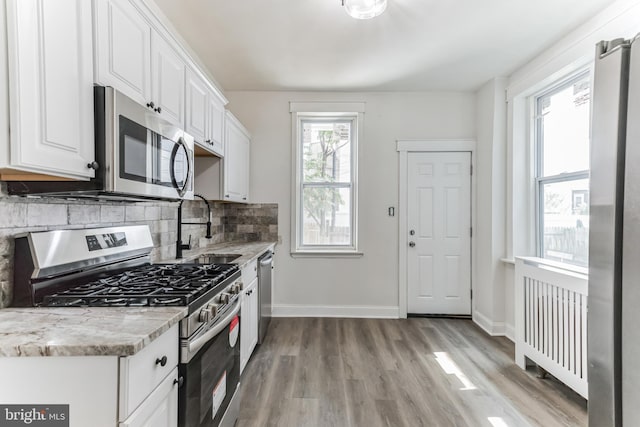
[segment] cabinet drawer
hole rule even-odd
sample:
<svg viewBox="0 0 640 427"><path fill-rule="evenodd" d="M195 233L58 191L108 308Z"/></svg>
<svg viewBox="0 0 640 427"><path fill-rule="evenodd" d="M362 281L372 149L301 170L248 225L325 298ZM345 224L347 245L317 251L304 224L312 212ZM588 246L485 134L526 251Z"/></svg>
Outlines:
<svg viewBox="0 0 640 427"><path fill-rule="evenodd" d="M134 356L120 358L120 402L119 421L124 421L178 364L178 353L179 349L178 336L178 324L162 335Z"/></svg>
<svg viewBox="0 0 640 427"><path fill-rule="evenodd" d="M245 290L250 284L253 280L253 279L257 277L257 260L253 260L244 266L241 271L241 275Z"/></svg>

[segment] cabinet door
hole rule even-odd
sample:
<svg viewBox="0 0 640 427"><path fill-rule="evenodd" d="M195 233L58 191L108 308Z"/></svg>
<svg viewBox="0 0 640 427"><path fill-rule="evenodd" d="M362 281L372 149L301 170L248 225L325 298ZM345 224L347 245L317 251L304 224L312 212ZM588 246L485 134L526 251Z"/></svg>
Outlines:
<svg viewBox="0 0 640 427"><path fill-rule="evenodd" d="M224 143L224 127L225 109L223 104L211 93L209 93L208 114L209 122L207 135L207 139L211 141L211 150L220 155L221 156L225 156Z"/></svg>
<svg viewBox="0 0 640 427"><path fill-rule="evenodd" d="M257 276L243 291L241 307L241 331L240 340L241 338L240 356L241 364L240 366L241 374L249 360L254 349L257 344L258 332L258 307Z"/></svg>
<svg viewBox="0 0 640 427"><path fill-rule="evenodd" d="M243 202L247 202L249 194L249 174L250 138L247 132L237 120L231 114L227 112L225 126L226 141L225 148L224 173L224 200Z"/></svg>
<svg viewBox="0 0 640 427"><path fill-rule="evenodd" d="M64 0L53 2L46 0L8 0L7 5L7 24L10 104L11 148L11 164L18 169L34 172L73 178L87 179L94 176L94 171L86 166L94 160L92 53L91 36L91 3L84 0Z"/></svg>
<svg viewBox="0 0 640 427"><path fill-rule="evenodd" d="M248 346L249 352L249 357L250 357L257 344L258 340L258 323L260 315L258 293L258 289L257 285L258 279L256 278L252 284L252 291L249 296L249 309L252 315L250 318L250 337Z"/></svg>
<svg viewBox="0 0 640 427"><path fill-rule="evenodd" d="M141 104L145 105L151 101L150 50L151 27L129 0L95 0L95 64L96 82L106 86L112 86Z"/></svg>
<svg viewBox="0 0 640 427"><path fill-rule="evenodd" d="M184 127L185 71L185 64L182 59L172 46L159 34L152 32L152 65L151 63L153 92L151 98L158 113L165 119L181 127Z"/></svg>
<svg viewBox="0 0 640 427"><path fill-rule="evenodd" d="M178 363L179 354L178 343L178 325L174 325L166 332L133 356L120 358L120 399L119 410L120 422L129 416L162 381Z"/></svg>
<svg viewBox="0 0 640 427"><path fill-rule="evenodd" d="M192 70L187 70L186 95L186 119L185 128L186 132L194 137L195 141L202 144L206 139L207 124L208 90L205 82L195 74Z"/></svg>
<svg viewBox="0 0 640 427"><path fill-rule="evenodd" d="M249 319L250 315L249 304L250 306L249 295L249 290L245 289L242 294L241 309L240 351L240 373L242 373L249 359L249 350L250 328L250 323Z"/></svg>
<svg viewBox="0 0 640 427"><path fill-rule="evenodd" d="M178 387L177 383L178 373L178 368L174 368L173 370L133 413L125 421L120 423L120 427L173 427L177 426L178 403Z"/></svg>

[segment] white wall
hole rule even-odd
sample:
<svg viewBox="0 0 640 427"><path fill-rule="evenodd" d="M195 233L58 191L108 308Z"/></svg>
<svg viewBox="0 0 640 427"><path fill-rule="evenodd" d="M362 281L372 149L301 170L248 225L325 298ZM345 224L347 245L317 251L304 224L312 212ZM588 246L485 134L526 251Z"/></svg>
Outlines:
<svg viewBox="0 0 640 427"><path fill-rule="evenodd" d="M286 92L225 92L230 102L228 107L252 133L251 160L251 202L274 202L279 204L279 228L283 243L276 247L276 271L274 295L274 315L386 316L395 318L398 314L398 156L396 150L396 139L455 139L476 137L475 95L471 93L448 92L374 93ZM359 143L360 157L359 171L360 247L365 256L359 258L291 258L290 253L291 137L291 117L289 110L289 101L353 101L366 103L363 140ZM390 206L396 207L396 217L388 217L387 212Z"/></svg>
<svg viewBox="0 0 640 427"><path fill-rule="evenodd" d="M506 104L505 100L506 78L496 78L486 83L476 94L477 159L478 165L476 175L478 192L477 197L477 233L477 274L474 287L473 320L492 335L503 335L505 331L505 307L504 266L500 259L504 257L505 247L506 181Z"/></svg>
<svg viewBox="0 0 640 427"><path fill-rule="evenodd" d="M601 40L609 40L620 37L629 38L640 32L640 0L619 0L614 2L608 8L555 43L538 56L517 70L510 76L507 91L508 95L507 126L507 166L506 257L535 255L535 246L533 240L534 217L533 213L532 182L532 152L528 142L529 129L527 106L530 95L581 67L586 66L594 60L595 44ZM508 298L505 300L506 330L512 329L514 324L513 303L514 268L508 265L505 270L505 292Z"/></svg>

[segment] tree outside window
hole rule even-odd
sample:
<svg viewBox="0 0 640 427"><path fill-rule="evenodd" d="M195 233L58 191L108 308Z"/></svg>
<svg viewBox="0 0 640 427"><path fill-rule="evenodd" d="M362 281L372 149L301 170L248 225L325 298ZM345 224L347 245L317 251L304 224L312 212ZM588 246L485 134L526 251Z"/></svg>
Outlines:
<svg viewBox="0 0 640 427"><path fill-rule="evenodd" d="M352 191L353 181L352 172L353 148L352 139L355 119L347 118L310 118L301 121L302 166L301 171L301 222L302 226L301 241L302 246L352 246Z"/></svg>

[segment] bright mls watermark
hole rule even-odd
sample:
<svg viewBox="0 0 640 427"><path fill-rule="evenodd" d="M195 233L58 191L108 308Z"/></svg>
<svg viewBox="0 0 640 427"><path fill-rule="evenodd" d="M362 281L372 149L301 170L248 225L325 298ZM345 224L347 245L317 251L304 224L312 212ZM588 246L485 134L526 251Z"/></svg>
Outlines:
<svg viewBox="0 0 640 427"><path fill-rule="evenodd" d="M43 426L50 427L69 427L69 405L0 405L0 427L32 426L35 427Z"/></svg>

